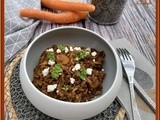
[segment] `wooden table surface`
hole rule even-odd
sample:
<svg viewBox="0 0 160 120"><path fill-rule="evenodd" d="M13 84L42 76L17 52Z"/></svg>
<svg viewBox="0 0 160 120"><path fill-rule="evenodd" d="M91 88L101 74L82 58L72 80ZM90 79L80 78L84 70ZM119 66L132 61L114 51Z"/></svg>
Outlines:
<svg viewBox="0 0 160 120"><path fill-rule="evenodd" d="M155 66L155 50L156 44L155 37L156 33L155 22L156 18L155 11L155 0L142 0L144 1L151 2L151 4L146 5L148 4L142 3L140 2L141 0L128 0L122 15L120 19L119 23L110 26L100 25L99 25L95 23L88 18L85 20L72 24L62 25L49 22L45 21L41 21L37 28L36 29L34 34L30 42L36 37L40 34L48 30L62 26L77 26L81 27L86 28L95 32L104 37L107 41L111 41L122 38L125 38L139 51L151 62L151 64ZM5 112L5 120L9 119L8 114L9 113ZM43 8L41 9L45 10L49 9Z"/></svg>
<svg viewBox="0 0 160 120"><path fill-rule="evenodd" d="M33 40L35 37L49 29L56 28L62 26L77 26L81 27L86 28L95 32L102 36L108 41L112 41L121 38L127 38L128 41L137 49L154 65L155 65L155 39L156 32L155 25L155 0L151 0L151 4L140 3L140 0L128 0L122 15L120 19L119 23L116 24L111 26L99 25L94 22L88 18L85 20L72 24L62 25L49 22L45 21L41 21L35 32L35 33L31 40ZM45 8L41 9L47 10L49 10Z"/></svg>

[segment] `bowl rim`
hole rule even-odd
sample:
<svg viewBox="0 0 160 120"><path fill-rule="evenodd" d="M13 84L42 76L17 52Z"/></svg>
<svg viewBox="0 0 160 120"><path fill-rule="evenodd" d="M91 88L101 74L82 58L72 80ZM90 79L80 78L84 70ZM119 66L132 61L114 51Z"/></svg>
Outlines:
<svg viewBox="0 0 160 120"><path fill-rule="evenodd" d="M44 32L35 38L28 46L23 57L24 62L23 60L24 65L23 63L24 69L24 74L25 74L27 78L26 78L29 82L29 83L36 92L37 92L46 99L50 99L49 100L57 102L62 104L73 105L78 105L93 104L95 103L106 96L106 94L109 94L113 88L113 86L115 86L117 80L121 80L119 79L118 78L118 72L121 68L121 65L118 64L120 64L118 56L116 52L109 42L104 39L106 38L104 38L95 32L88 29L75 26L61 26L63 27L54 28ZM93 34L100 38L109 46L114 56L116 64L117 70L116 68L116 73L114 79L115 79L110 88L108 91L99 97L93 100L85 102L69 102L60 100L53 98L50 97L46 95L40 91L34 86L29 77L26 69L26 61L28 53L33 44L41 37L46 34L54 31L60 30L63 29L76 29L83 30L85 31Z"/></svg>

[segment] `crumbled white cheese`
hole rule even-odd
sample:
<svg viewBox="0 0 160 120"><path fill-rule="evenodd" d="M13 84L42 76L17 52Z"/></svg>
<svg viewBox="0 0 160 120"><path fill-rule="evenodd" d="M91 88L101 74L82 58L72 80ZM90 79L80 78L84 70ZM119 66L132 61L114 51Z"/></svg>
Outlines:
<svg viewBox="0 0 160 120"><path fill-rule="evenodd" d="M91 68L87 68L86 72L88 75L92 75L92 73L93 69Z"/></svg>
<svg viewBox="0 0 160 120"><path fill-rule="evenodd" d="M60 91L58 90L55 92L58 93Z"/></svg>
<svg viewBox="0 0 160 120"><path fill-rule="evenodd" d="M74 66L72 69L73 73L75 70Z"/></svg>
<svg viewBox="0 0 160 120"><path fill-rule="evenodd" d="M53 52L55 50L52 48L45 50L48 52Z"/></svg>
<svg viewBox="0 0 160 120"><path fill-rule="evenodd" d="M59 75L62 75L62 73L59 73Z"/></svg>
<svg viewBox="0 0 160 120"><path fill-rule="evenodd" d="M89 47L85 49L88 51L92 51L91 50Z"/></svg>
<svg viewBox="0 0 160 120"><path fill-rule="evenodd" d="M73 72L79 70L81 68L80 64L76 64L72 69Z"/></svg>
<svg viewBox="0 0 160 120"><path fill-rule="evenodd" d="M71 85L72 84L74 84L75 80L74 78L70 78Z"/></svg>
<svg viewBox="0 0 160 120"><path fill-rule="evenodd" d="M78 61L79 60L76 56L76 61Z"/></svg>
<svg viewBox="0 0 160 120"><path fill-rule="evenodd" d="M69 50L66 46L65 48L65 53L68 53L69 51Z"/></svg>
<svg viewBox="0 0 160 120"><path fill-rule="evenodd" d="M81 68L80 64L77 64L74 66L75 70L79 70Z"/></svg>
<svg viewBox="0 0 160 120"><path fill-rule="evenodd" d="M71 45L70 47L70 51L73 51L73 47Z"/></svg>
<svg viewBox="0 0 160 120"><path fill-rule="evenodd" d="M81 50L81 47L75 47L74 50Z"/></svg>
<svg viewBox="0 0 160 120"><path fill-rule="evenodd" d="M51 92L55 90L57 88L57 84L53 84L55 85L48 85L47 88L47 92Z"/></svg>
<svg viewBox="0 0 160 120"><path fill-rule="evenodd" d="M52 65L51 66L55 64L55 62L51 60L49 60L48 63L48 65Z"/></svg>
<svg viewBox="0 0 160 120"><path fill-rule="evenodd" d="M91 53L92 56L96 56L97 54L95 51Z"/></svg>
<svg viewBox="0 0 160 120"><path fill-rule="evenodd" d="M49 69L50 68L45 68L42 72L43 76L44 76L48 75Z"/></svg>
<svg viewBox="0 0 160 120"><path fill-rule="evenodd" d="M61 50L59 49L56 50L57 53L61 53Z"/></svg>
<svg viewBox="0 0 160 120"><path fill-rule="evenodd" d="M101 70L104 71L104 69Z"/></svg>
<svg viewBox="0 0 160 120"><path fill-rule="evenodd" d="M93 62L95 62L95 59L93 59Z"/></svg>

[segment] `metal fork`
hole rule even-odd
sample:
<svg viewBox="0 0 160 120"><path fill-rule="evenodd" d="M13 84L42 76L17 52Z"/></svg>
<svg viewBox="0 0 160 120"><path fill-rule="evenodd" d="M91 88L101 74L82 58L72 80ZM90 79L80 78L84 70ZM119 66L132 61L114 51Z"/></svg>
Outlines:
<svg viewBox="0 0 160 120"><path fill-rule="evenodd" d="M122 63L122 65L126 73L128 79L130 91L131 95L130 93L131 99L132 110L133 118L135 120L141 120L141 119L137 105L135 97L134 86L134 82L133 84L134 79L135 67L135 63L130 53L124 48L121 48L117 49L117 50L119 54L120 59Z"/></svg>

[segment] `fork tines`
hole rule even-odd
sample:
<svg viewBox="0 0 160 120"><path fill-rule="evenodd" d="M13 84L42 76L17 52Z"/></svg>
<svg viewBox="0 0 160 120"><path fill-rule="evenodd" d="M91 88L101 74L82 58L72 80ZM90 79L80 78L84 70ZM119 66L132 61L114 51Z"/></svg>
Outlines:
<svg viewBox="0 0 160 120"><path fill-rule="evenodd" d="M129 60L133 61L133 59L131 55L128 51L129 50L127 50L124 48L117 48L118 54L119 52L120 58L122 56L124 60Z"/></svg>

